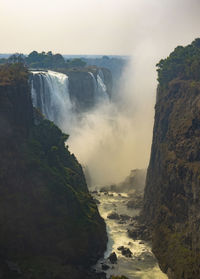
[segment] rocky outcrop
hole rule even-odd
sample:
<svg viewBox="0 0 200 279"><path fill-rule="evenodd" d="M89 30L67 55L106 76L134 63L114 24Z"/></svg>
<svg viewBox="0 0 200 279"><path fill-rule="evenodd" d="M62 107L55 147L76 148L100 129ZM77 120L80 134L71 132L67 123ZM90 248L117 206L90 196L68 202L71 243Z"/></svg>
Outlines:
<svg viewBox="0 0 200 279"><path fill-rule="evenodd" d="M199 76L194 77L193 64L199 61L200 53L198 43L196 40L193 44L185 48L179 46L166 60L162 60L159 65L159 84L155 109L155 118L151 156L147 174L144 198L144 206L142 216L143 220L150 226L153 232L153 250L158 260L163 271L168 274L170 279L193 279L200 278L200 269L199 265L200 255L200 147L199 143L200 137L200 87ZM199 68L195 68L197 73Z"/></svg>
<svg viewBox="0 0 200 279"><path fill-rule="evenodd" d="M73 71L69 71L67 74L69 78L69 89L70 97L73 103L75 104L76 110L81 111L94 107L95 101L95 86L92 75L91 76L88 72L75 70Z"/></svg>
<svg viewBox="0 0 200 279"><path fill-rule="evenodd" d="M69 89L70 97L72 101L75 105L76 110L81 112L89 109L94 108L97 102L96 97L101 94L98 89L98 77L96 76L100 75L104 84L105 84L106 88L106 93L110 99L112 92L112 77L111 73L108 69L104 68L98 68L94 66L92 67L87 67L82 69L76 68L71 69L66 71L66 70L62 72L66 74L67 74L69 78Z"/></svg>
<svg viewBox="0 0 200 279"><path fill-rule="evenodd" d="M105 249L107 240L105 224L98 212L97 206L88 191L82 168L76 159L65 146L65 142L68 136L62 133L60 129L51 122L39 116L35 122L33 118L33 110L28 82L28 71L20 64L0 67L0 189L0 278L30 278L37 279L58 278L62 279L67 278L77 279L82 278L98 278L89 271L89 267L96 262L98 258L102 256Z"/></svg>
<svg viewBox="0 0 200 279"><path fill-rule="evenodd" d="M129 248L122 246L121 246L117 248L120 252L121 250L122 255L128 258L131 258L132 257L132 253Z"/></svg>

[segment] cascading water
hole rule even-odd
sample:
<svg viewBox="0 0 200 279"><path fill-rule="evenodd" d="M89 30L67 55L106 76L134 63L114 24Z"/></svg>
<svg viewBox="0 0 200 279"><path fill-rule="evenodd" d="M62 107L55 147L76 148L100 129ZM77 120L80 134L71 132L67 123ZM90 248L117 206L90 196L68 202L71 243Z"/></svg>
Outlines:
<svg viewBox="0 0 200 279"><path fill-rule="evenodd" d="M108 97L107 88L104 81L104 76L102 71L100 69L97 74L97 80L95 77L93 73L89 72L89 73L92 77L93 80L94 90L95 103L98 103L100 101L108 101Z"/></svg>
<svg viewBox="0 0 200 279"><path fill-rule="evenodd" d="M67 129L67 132L72 131L72 125L76 121L76 117L74 108L72 103L70 99L69 84L69 79L67 75L61 73L50 71L32 71L31 90L33 105L37 108L44 114L46 118L56 123L60 128L64 128L65 132ZM98 70L97 80L92 72L87 72L92 76L94 92L93 91L94 99L94 106L103 102L108 102L108 97L106 85L105 85L102 71Z"/></svg>
<svg viewBox="0 0 200 279"><path fill-rule="evenodd" d="M33 105L39 109L44 114L46 118L54 122L60 127L64 120L69 123L71 122L72 112L72 104L70 100L68 87L69 83L68 76L64 74L51 71L33 71L32 82L31 80L32 86L31 93L32 95Z"/></svg>
<svg viewBox="0 0 200 279"><path fill-rule="evenodd" d="M98 72L97 77L97 81L98 91L99 95L103 97L104 98L108 97L107 90L107 89L104 82L104 76L102 71L101 68Z"/></svg>

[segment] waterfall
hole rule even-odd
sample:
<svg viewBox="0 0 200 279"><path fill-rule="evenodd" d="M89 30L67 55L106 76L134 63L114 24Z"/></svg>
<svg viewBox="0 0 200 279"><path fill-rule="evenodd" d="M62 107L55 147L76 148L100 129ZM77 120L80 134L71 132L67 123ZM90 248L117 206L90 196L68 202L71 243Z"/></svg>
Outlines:
<svg viewBox="0 0 200 279"><path fill-rule="evenodd" d="M103 75L100 71L94 74L87 72L82 75L78 71L67 75L51 71L32 71L30 78L32 100L34 107L38 108L44 115L48 119L54 122L64 132L70 135L67 144L71 152L76 154L76 156L83 166L87 168L92 183L102 182L102 173L109 169L105 163L99 163L104 161L103 157L112 164L113 159L108 160L115 154L117 154L115 147L112 149L113 144L110 145L110 138L113 143L113 136L116 141L115 128L115 120L116 112L115 108L109 99L104 81ZM83 98L87 98L88 102L90 97L92 105L86 109L81 111L78 102L83 102ZM72 101L74 96L77 100L77 103ZM101 158L99 161L97 158Z"/></svg>
<svg viewBox="0 0 200 279"><path fill-rule="evenodd" d="M97 74L97 78L95 78L94 74L90 72L88 73L92 76L94 87L94 93L95 103L97 103L103 101L108 101L108 97L107 88L104 82L104 76L102 71L100 69Z"/></svg>
<svg viewBox="0 0 200 279"><path fill-rule="evenodd" d="M104 76L102 71L101 69L98 71L97 78L98 92L100 96L104 98L108 98L107 90L106 86L104 82Z"/></svg>
<svg viewBox="0 0 200 279"><path fill-rule="evenodd" d="M51 71L32 71L31 90L33 105L37 108L44 114L46 118L56 123L58 126L62 126L62 122L66 121L70 122L72 107L69 94L69 83L68 76L64 74Z"/></svg>
<svg viewBox="0 0 200 279"><path fill-rule="evenodd" d="M50 71L32 71L31 90L33 105L37 108L44 114L46 118L54 122L61 128L63 121L67 121L70 125L71 118L74 117L73 112L73 107L72 103L70 99L69 88L69 79L67 75L61 73ZM104 80L103 72L100 69L97 74L96 79L92 72L88 72L89 75L91 75L93 82L93 87L94 105L109 101L108 100L108 95L106 86ZM86 83L82 80L81 82L82 86Z"/></svg>
<svg viewBox="0 0 200 279"><path fill-rule="evenodd" d="M94 93L94 98L95 102L98 101L99 97L98 96L98 87L97 82L93 73L92 72L88 72L91 76L93 81Z"/></svg>

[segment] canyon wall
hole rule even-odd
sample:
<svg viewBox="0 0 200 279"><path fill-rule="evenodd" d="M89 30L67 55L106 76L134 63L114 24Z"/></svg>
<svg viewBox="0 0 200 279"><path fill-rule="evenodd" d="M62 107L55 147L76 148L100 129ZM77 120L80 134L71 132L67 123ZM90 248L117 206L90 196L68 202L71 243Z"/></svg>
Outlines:
<svg viewBox="0 0 200 279"><path fill-rule="evenodd" d="M173 53L165 60L161 60L158 65L158 79L159 83L157 93L157 100L155 108L155 117L151 155L150 161L147 173L146 184L144 199L144 206L142 214L143 219L152 231L153 249L163 271L168 274L170 279L195 279L200 277L200 268L199 264L200 258L200 62L200 40L196 39L192 44L186 47L177 47Z"/></svg>
<svg viewBox="0 0 200 279"><path fill-rule="evenodd" d="M98 212L97 206L88 191L82 168L73 154L70 153L65 145L68 136L62 133L60 129L51 122L44 119L40 112L33 108L28 80L29 74L22 64L2 65L0 71L0 191L0 278L30 278L37 279L58 278L62 279L67 278L77 279L82 278L93 278L88 272L90 266L96 262L103 254L106 248L107 238L105 224Z"/></svg>

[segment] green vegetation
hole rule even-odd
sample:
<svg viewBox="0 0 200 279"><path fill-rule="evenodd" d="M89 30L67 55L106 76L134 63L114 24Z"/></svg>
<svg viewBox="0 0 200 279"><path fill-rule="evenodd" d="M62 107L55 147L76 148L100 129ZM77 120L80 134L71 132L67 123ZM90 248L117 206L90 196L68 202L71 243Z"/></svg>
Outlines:
<svg viewBox="0 0 200 279"><path fill-rule="evenodd" d="M174 51L165 59L163 59L157 64L158 70L157 68L158 74L158 80L161 87L168 87L168 83L175 78L187 80L190 79L198 81L200 81L200 38L199 38L195 40L191 44L185 47L181 46L176 47Z"/></svg>
<svg viewBox="0 0 200 279"><path fill-rule="evenodd" d="M198 278L199 272L199 268L198 264L200 259L200 254L191 249L191 245L187 240L187 234L186 230L180 232L176 232L172 231L169 227L162 223L159 227L158 224L154 233L153 242L153 250L155 254L159 259L161 266L163 267L165 266L164 270L166 273L169 266L175 275L175 278L179 279L186 278Z"/></svg>
<svg viewBox="0 0 200 279"><path fill-rule="evenodd" d="M42 52L43 53L39 53L36 51L32 51L25 59L25 61L29 67L34 68L48 68L57 67L61 67L65 65L65 61L62 55L60 54L55 54L54 56L50 50L48 53Z"/></svg>
<svg viewBox="0 0 200 279"><path fill-rule="evenodd" d="M200 203L199 194L200 161L199 150L200 122L199 106L200 86L200 39L196 39L192 44L185 47L178 46L165 60L161 60L158 65L158 75L159 85L157 93L157 103L155 109L155 116L154 131L151 157L147 175L145 194L144 209L143 215L146 223L150 225L153 233L153 250L163 271L169 274L169 278L184 279L193 279L200 278L200 246L199 229L200 225L198 212Z"/></svg>
<svg viewBox="0 0 200 279"><path fill-rule="evenodd" d="M75 59L67 60L66 67L69 68L80 67L84 67L86 66L86 62L79 58L73 58Z"/></svg>
<svg viewBox="0 0 200 279"><path fill-rule="evenodd" d="M28 71L25 67L23 63L8 64L8 63L0 66L0 86L5 85L13 84L19 81L22 83L26 82L28 77Z"/></svg>
<svg viewBox="0 0 200 279"><path fill-rule="evenodd" d="M78 68L82 68L86 66L86 62L79 58L70 59L66 61L65 61L64 57L60 54L54 54L50 51L46 53L44 52L38 53L37 51L33 51L26 57L25 55L17 53L12 55L7 59L4 58L0 59L0 64L10 63L8 64L17 63L22 63L29 67L29 68L38 69L54 69L61 68L66 69L78 67Z"/></svg>
<svg viewBox="0 0 200 279"><path fill-rule="evenodd" d="M19 278L46 279L62 279L69 278L74 279L81 278L83 270L96 261L104 252L107 242L105 223L99 214L95 203L88 191L82 169L74 155L70 153L65 144L68 137L56 126L52 122L45 120L39 114L36 126L33 121L33 111L28 84L28 74L22 63L1 66L0 71L0 178L0 223L2 224L0 232L0 247L1 253L0 268L3 278L13 278L9 271L2 270L1 264L9 260L17 264L22 273Z"/></svg>

